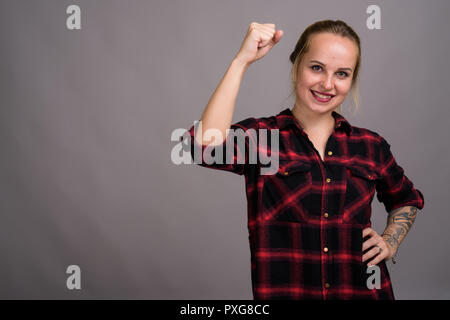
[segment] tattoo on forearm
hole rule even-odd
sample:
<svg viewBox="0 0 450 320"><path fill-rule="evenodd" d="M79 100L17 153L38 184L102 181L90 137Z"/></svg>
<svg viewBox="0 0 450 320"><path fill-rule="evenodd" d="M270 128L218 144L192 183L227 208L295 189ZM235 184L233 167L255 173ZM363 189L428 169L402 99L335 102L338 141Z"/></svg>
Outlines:
<svg viewBox="0 0 450 320"><path fill-rule="evenodd" d="M383 237L388 243L390 245L395 248L398 247L412 226L416 217L417 208L412 206L408 206L399 208L390 212L388 218L386 230L383 233Z"/></svg>

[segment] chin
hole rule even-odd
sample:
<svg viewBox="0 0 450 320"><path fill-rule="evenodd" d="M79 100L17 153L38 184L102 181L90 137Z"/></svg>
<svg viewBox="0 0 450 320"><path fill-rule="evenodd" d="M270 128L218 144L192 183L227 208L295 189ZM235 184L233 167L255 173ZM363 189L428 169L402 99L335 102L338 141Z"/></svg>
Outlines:
<svg viewBox="0 0 450 320"><path fill-rule="evenodd" d="M308 105L310 110L314 112L324 114L330 112L334 110L339 106L337 105L319 105L313 102Z"/></svg>

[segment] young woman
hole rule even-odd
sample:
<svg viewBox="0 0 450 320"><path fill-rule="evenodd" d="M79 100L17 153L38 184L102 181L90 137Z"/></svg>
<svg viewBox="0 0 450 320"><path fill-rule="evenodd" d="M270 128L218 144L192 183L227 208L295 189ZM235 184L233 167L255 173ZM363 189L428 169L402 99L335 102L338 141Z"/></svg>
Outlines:
<svg viewBox="0 0 450 320"><path fill-rule="evenodd" d="M290 56L292 64L292 88L296 98L292 110L288 108L273 116L261 118L247 118L231 126L235 102L243 75L251 64L265 56L283 36L283 30L276 30L274 24L251 23L241 47L209 101L196 128L192 126L189 132L190 146L204 151L208 145L225 149L230 142L235 150L234 163L197 163L202 166L233 172L245 176L248 205L248 225L251 256L252 286L254 299L395 299L385 261L392 258L414 222L417 210L423 208L424 200L422 193L414 187L391 153L389 143L376 132L351 125L340 113L341 104L350 91L357 106L357 83L361 60L360 39L352 28L342 21L325 20L316 22L304 30ZM219 130L225 138L229 128L247 130L256 129L279 130L278 153L279 171L271 175L261 175L262 163L251 164L248 160L250 140L246 141L245 163L236 162L237 153L243 153L230 140L216 141L207 138L204 134L209 129ZM381 235L371 228L371 203L375 192L389 214L386 228Z"/></svg>

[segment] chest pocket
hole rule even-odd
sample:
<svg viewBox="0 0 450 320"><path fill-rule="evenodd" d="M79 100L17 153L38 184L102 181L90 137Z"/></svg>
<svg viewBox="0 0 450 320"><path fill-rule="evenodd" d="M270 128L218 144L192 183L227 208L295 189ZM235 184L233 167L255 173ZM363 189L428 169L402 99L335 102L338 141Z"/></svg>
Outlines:
<svg viewBox="0 0 450 320"><path fill-rule="evenodd" d="M378 178L378 174L372 168L364 166L358 165L347 165L347 170L351 172L352 175L369 181L373 181L377 179Z"/></svg>
<svg viewBox="0 0 450 320"><path fill-rule="evenodd" d="M346 182L346 193L344 206L345 212L343 219L347 222L358 222L364 224L371 218L366 215L368 213L365 209L369 208L375 192L375 188L379 175L374 168L358 164L350 164L346 166L346 173L347 177Z"/></svg>
<svg viewBox="0 0 450 320"><path fill-rule="evenodd" d="M307 204L304 203L304 199L310 196L312 180L310 163L290 160L280 160L279 165L279 171L275 174L262 176L263 185L260 194L260 206L263 219L267 221L306 222L308 219L307 208Z"/></svg>

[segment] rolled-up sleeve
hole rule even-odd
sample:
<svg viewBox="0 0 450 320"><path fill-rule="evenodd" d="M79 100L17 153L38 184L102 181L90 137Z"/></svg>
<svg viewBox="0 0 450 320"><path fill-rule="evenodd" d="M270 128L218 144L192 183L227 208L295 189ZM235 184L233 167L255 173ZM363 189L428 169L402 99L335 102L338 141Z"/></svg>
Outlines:
<svg viewBox="0 0 450 320"><path fill-rule="evenodd" d="M195 164L208 168L227 171L240 175L244 175L248 169L249 165L256 164L257 149L258 121L254 118L248 118L231 125L229 134L223 139L222 143L215 146L203 145L198 144L195 139L195 135L197 131L199 122L196 122L181 139L184 149L191 154L191 157ZM216 151L221 153L216 157ZM188 141L184 141L187 137Z"/></svg>
<svg viewBox="0 0 450 320"><path fill-rule="evenodd" d="M385 139L381 137L380 149L380 177L377 181L376 187L377 195L377 199L384 204L386 211L390 212L395 209L405 206L413 206L422 209L424 205L424 198L422 192L414 187L413 183L406 176L402 167L398 165L391 151L389 143Z"/></svg>

